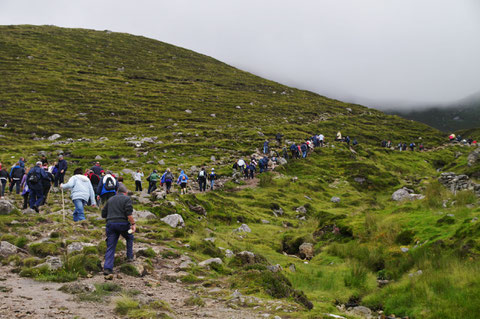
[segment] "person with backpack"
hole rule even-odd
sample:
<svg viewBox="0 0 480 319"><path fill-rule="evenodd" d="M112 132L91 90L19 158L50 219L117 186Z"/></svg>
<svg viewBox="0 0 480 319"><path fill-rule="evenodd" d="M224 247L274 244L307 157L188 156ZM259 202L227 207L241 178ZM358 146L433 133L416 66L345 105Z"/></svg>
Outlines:
<svg viewBox="0 0 480 319"><path fill-rule="evenodd" d="M21 180L25 173L25 169L20 166L19 162L17 162L12 168L9 175L10 175L10 186L9 188L10 194L15 186L16 189L16 194L20 194L20 186Z"/></svg>
<svg viewBox="0 0 480 319"><path fill-rule="evenodd" d="M148 176L147 180L149 183L149 185L147 193L149 194L157 189L157 183L160 178L160 177L157 172L157 170L153 170L153 172Z"/></svg>
<svg viewBox="0 0 480 319"><path fill-rule="evenodd" d="M297 150L297 145L293 143L290 147L290 148L292 159L297 158L298 158L297 154L298 148Z"/></svg>
<svg viewBox="0 0 480 319"><path fill-rule="evenodd" d="M59 159L57 166L58 164L58 169L55 176L55 182L54 186L57 187L58 187L58 185L63 183L65 174L68 167L67 161L64 159L63 155L61 155L58 157Z"/></svg>
<svg viewBox="0 0 480 319"><path fill-rule="evenodd" d="M29 198L29 189L27 183L27 176L29 169L27 169L27 170L22 178L21 183L22 191L21 195L24 199L23 203L23 207L22 209L24 210L28 208Z"/></svg>
<svg viewBox="0 0 480 319"><path fill-rule="evenodd" d="M244 174L244 178L247 179L249 178L249 164L246 164L243 172Z"/></svg>
<svg viewBox="0 0 480 319"><path fill-rule="evenodd" d="M308 148L306 143L302 143L301 146L302 157L305 158L307 157Z"/></svg>
<svg viewBox="0 0 480 319"><path fill-rule="evenodd" d="M99 174L98 176L94 171L90 170L87 170L86 175L89 180L90 180L92 187L94 190L96 197L95 195L96 199L98 195L101 195L98 192L98 186L100 182L101 178Z"/></svg>
<svg viewBox="0 0 480 319"><path fill-rule="evenodd" d="M26 161L25 161L24 157L20 157L18 163L18 164L21 168L25 169L25 165Z"/></svg>
<svg viewBox="0 0 480 319"><path fill-rule="evenodd" d="M104 204L108 201L108 199L114 196L115 195L118 188L118 183L112 172L108 169L106 173L100 180L97 189L97 200L101 199L101 203Z"/></svg>
<svg viewBox="0 0 480 319"><path fill-rule="evenodd" d="M161 182L162 186L164 184L166 189L166 193L169 194L171 189L172 182L174 181L174 177L172 173L171 172L170 168L167 168L165 172L162 176L161 178Z"/></svg>
<svg viewBox="0 0 480 319"><path fill-rule="evenodd" d="M197 177L197 179L199 186L200 192L205 192L206 188L206 184L207 178L205 168L202 168Z"/></svg>
<svg viewBox="0 0 480 319"><path fill-rule="evenodd" d="M217 178L217 176L215 172L214 168L212 168L210 173L208 177L208 179L210 182L210 189L213 190L214 188L214 183Z"/></svg>
<svg viewBox="0 0 480 319"><path fill-rule="evenodd" d="M256 170L256 169L255 165L251 162L248 168L249 168L250 179L254 179L254 174Z"/></svg>
<svg viewBox="0 0 480 319"><path fill-rule="evenodd" d="M346 142L349 147L350 145L350 141L351 141L349 136L347 135L345 138L345 142Z"/></svg>
<svg viewBox="0 0 480 319"><path fill-rule="evenodd" d="M281 147L283 135L281 133L277 133L275 137L275 138L279 147L280 145Z"/></svg>
<svg viewBox="0 0 480 319"><path fill-rule="evenodd" d="M128 190L125 185L121 185L118 190L118 194L110 199L103 208L102 211L101 216L106 219L106 245L105 260L103 268L104 269L103 274L107 276L113 274L116 247L120 235L126 239L126 252L127 262L130 262L134 260L133 248L134 236L136 229L136 225L133 216L133 204L131 199L128 195Z"/></svg>
<svg viewBox="0 0 480 319"><path fill-rule="evenodd" d="M266 140L263 145L263 153L265 154L269 153L269 142L270 141Z"/></svg>
<svg viewBox="0 0 480 319"><path fill-rule="evenodd" d="M48 176L42 167L41 161L38 161L34 167L29 170L26 181L30 192L30 198L29 200L30 208L34 209L38 213L39 211L38 207L43 203L44 194L43 196L43 184L49 181Z"/></svg>
<svg viewBox="0 0 480 319"><path fill-rule="evenodd" d="M319 141L320 147L323 147L324 145L324 136L323 134L319 134Z"/></svg>
<svg viewBox="0 0 480 319"><path fill-rule="evenodd" d="M5 168L1 168L0 173L0 183L1 181L0 190L0 198L4 197L6 187L8 179L9 179L9 175L6 169Z"/></svg>
<svg viewBox="0 0 480 319"><path fill-rule="evenodd" d="M48 163L44 163L46 164L42 164L45 172L49 179L42 181L43 185L43 196L44 196L43 200L41 204L42 206L45 205L48 197L49 192L51 187L54 182L54 177L48 170Z"/></svg>
<svg viewBox="0 0 480 319"><path fill-rule="evenodd" d="M352 144L354 146L358 145L358 142L356 138L354 138Z"/></svg>
<svg viewBox="0 0 480 319"><path fill-rule="evenodd" d="M181 194L186 194L187 192L186 186L187 186L188 181L188 177L184 172L182 169L181 172L177 181L177 184L180 185L181 190Z"/></svg>
<svg viewBox="0 0 480 319"><path fill-rule="evenodd" d="M90 170L94 172L97 176L101 176L102 172L104 172L103 168L100 166L100 162L97 161L94 166L92 166Z"/></svg>
<svg viewBox="0 0 480 319"><path fill-rule="evenodd" d="M142 179L144 176L144 174L139 168L136 173L135 173L133 177L134 177L135 184L136 188L135 191L139 191L142 192Z"/></svg>
<svg viewBox="0 0 480 319"><path fill-rule="evenodd" d="M83 175L83 171L80 167L74 170L74 174L69 180L66 184L60 184L61 189L71 189L71 198L75 207L73 215L73 220L74 222L85 220L84 207L89 201L91 204L91 206L95 207L95 193L88 177Z"/></svg>
<svg viewBox="0 0 480 319"><path fill-rule="evenodd" d="M411 142L409 146L412 152L413 150L414 152L414 149L416 146L414 142L412 142L412 144Z"/></svg>

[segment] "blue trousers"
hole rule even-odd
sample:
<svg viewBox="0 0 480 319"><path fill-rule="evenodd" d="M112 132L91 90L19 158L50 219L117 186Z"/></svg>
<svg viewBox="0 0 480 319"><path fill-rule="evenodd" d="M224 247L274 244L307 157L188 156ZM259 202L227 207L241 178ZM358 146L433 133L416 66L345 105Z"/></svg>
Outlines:
<svg viewBox="0 0 480 319"><path fill-rule="evenodd" d="M113 270L114 262L114 258L116 246L120 235L122 235L126 240L127 258L133 258L133 244L134 238L133 234L129 234L128 231L130 228L130 223L126 222L124 223L107 223L106 228L106 234L107 238L106 241L107 245L107 249L105 255L104 269L108 269Z"/></svg>
<svg viewBox="0 0 480 319"><path fill-rule="evenodd" d="M214 188L214 179L213 179L211 180L210 181L210 187L212 191Z"/></svg>
<svg viewBox="0 0 480 319"><path fill-rule="evenodd" d="M30 208L38 207L42 204L44 196L43 193L43 189L41 188L39 189L34 188L30 189L30 198L29 200Z"/></svg>
<svg viewBox="0 0 480 319"><path fill-rule="evenodd" d="M307 151L303 151L302 154L303 152L302 157L305 158L306 158L307 154Z"/></svg>
<svg viewBox="0 0 480 319"><path fill-rule="evenodd" d="M84 220L86 219L84 213L84 206L86 205L86 201L82 199L75 199L77 200L73 200L73 201L75 208L74 212L73 213L73 219L75 222L78 221Z"/></svg>

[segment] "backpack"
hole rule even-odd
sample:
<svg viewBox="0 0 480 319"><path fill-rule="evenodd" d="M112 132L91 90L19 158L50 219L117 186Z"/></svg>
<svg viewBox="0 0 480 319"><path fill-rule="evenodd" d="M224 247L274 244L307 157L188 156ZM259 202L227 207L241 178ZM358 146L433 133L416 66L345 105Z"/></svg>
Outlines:
<svg viewBox="0 0 480 319"><path fill-rule="evenodd" d="M100 178L97 174L93 173L91 173L89 177L90 181L91 181L92 185L98 185L100 180Z"/></svg>
<svg viewBox="0 0 480 319"><path fill-rule="evenodd" d="M104 187L106 191L111 191L115 190L116 186L116 182L113 177L109 176L106 180L104 184Z"/></svg>
<svg viewBox="0 0 480 319"><path fill-rule="evenodd" d="M151 175L149 175L146 180L148 182L152 181L151 180Z"/></svg>
<svg viewBox="0 0 480 319"><path fill-rule="evenodd" d="M37 184L40 180L40 179L36 173L34 171L28 178L28 182L31 184Z"/></svg>
<svg viewBox="0 0 480 319"><path fill-rule="evenodd" d="M204 177L205 176L205 172L203 170L199 172L199 177Z"/></svg>

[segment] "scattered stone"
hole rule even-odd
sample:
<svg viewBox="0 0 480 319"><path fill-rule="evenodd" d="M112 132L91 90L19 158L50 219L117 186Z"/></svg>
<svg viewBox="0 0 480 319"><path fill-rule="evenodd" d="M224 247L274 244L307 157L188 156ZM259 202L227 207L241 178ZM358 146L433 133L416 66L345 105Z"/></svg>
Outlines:
<svg viewBox="0 0 480 319"><path fill-rule="evenodd" d="M467 160L467 165L470 167L474 165L479 161L480 155L480 147L477 147L474 151L469 154Z"/></svg>
<svg viewBox="0 0 480 319"><path fill-rule="evenodd" d="M210 242L214 243L216 239L217 238L211 237L207 237L209 238L204 238L204 241Z"/></svg>
<svg viewBox="0 0 480 319"><path fill-rule="evenodd" d="M185 112L188 114L192 114L192 111L190 109L186 109Z"/></svg>
<svg viewBox="0 0 480 319"><path fill-rule="evenodd" d="M95 158L95 160L102 160L102 157L99 155L98 154Z"/></svg>
<svg viewBox="0 0 480 319"><path fill-rule="evenodd" d="M413 273L410 273L408 276L411 278L422 275L423 273L423 271L421 270L419 270Z"/></svg>
<svg viewBox="0 0 480 319"><path fill-rule="evenodd" d="M165 199L167 194L166 194L165 190L161 189L158 189L151 193L151 197L155 200L160 199Z"/></svg>
<svg viewBox="0 0 480 319"><path fill-rule="evenodd" d="M0 202L0 215L4 215L9 214L14 210L14 207L12 203L11 202L4 199L1 199Z"/></svg>
<svg viewBox="0 0 480 319"><path fill-rule="evenodd" d="M9 256L17 253L17 247L14 245L13 245L6 241L1 241L0 244L0 256L4 257L8 257Z"/></svg>
<svg viewBox="0 0 480 319"><path fill-rule="evenodd" d="M67 246L67 253L69 254L76 251L82 251L84 247L91 247L96 245L90 243L76 242L75 242Z"/></svg>
<svg viewBox="0 0 480 319"><path fill-rule="evenodd" d="M338 319L348 319L345 317L333 314L326 313L325 316Z"/></svg>
<svg viewBox="0 0 480 319"><path fill-rule="evenodd" d="M294 264L290 264L289 266L289 270L292 272L296 272L296 268Z"/></svg>
<svg viewBox="0 0 480 319"><path fill-rule="evenodd" d="M363 184L366 180L365 178L361 177L356 177L355 176L354 181L360 184Z"/></svg>
<svg viewBox="0 0 480 319"><path fill-rule="evenodd" d="M213 162L217 161L216 160L216 157L215 156L211 156L210 160Z"/></svg>
<svg viewBox="0 0 480 319"><path fill-rule="evenodd" d="M467 175L456 175L455 173L451 172L445 172L447 173L442 173L438 181L452 192L454 193L458 191L469 189L475 189L475 184L471 181Z"/></svg>
<svg viewBox="0 0 480 319"><path fill-rule="evenodd" d="M93 284L83 283L75 282L77 283L68 284L64 285L58 289L61 291L71 294L78 294L91 292L95 292L96 290L95 286Z"/></svg>
<svg viewBox="0 0 480 319"><path fill-rule="evenodd" d="M60 134L54 134L48 137L49 142L50 141L54 141L62 137L61 136Z"/></svg>
<svg viewBox="0 0 480 319"><path fill-rule="evenodd" d="M156 219L157 217L156 215L147 210L139 211L134 210L132 214L135 220L144 219L149 220Z"/></svg>
<svg viewBox="0 0 480 319"><path fill-rule="evenodd" d="M352 314L368 318L370 318L372 314L372 312L369 308L362 306L355 306L357 307L353 307L351 311L350 311Z"/></svg>
<svg viewBox="0 0 480 319"><path fill-rule="evenodd" d="M241 109L241 106L237 105L236 108L237 109Z"/></svg>
<svg viewBox="0 0 480 319"><path fill-rule="evenodd" d="M240 227L235 230L235 232L245 232L250 233L251 231L251 230L248 225L244 224L243 223Z"/></svg>
<svg viewBox="0 0 480 319"><path fill-rule="evenodd" d="M261 222L264 224L270 224L270 221L262 219Z"/></svg>
<svg viewBox="0 0 480 319"><path fill-rule="evenodd" d="M295 176L291 178L292 183L293 182L297 182L298 181L298 177L296 176Z"/></svg>
<svg viewBox="0 0 480 319"><path fill-rule="evenodd" d="M278 157L276 160L277 164L280 165L285 165L287 164L287 160L286 159L282 157Z"/></svg>
<svg viewBox="0 0 480 319"><path fill-rule="evenodd" d="M339 203L341 199L338 197L334 196L331 198L331 202L335 203Z"/></svg>
<svg viewBox="0 0 480 319"><path fill-rule="evenodd" d="M267 266L267 269L275 273L278 272L282 271L282 267L278 264L274 265L271 265Z"/></svg>
<svg viewBox="0 0 480 319"><path fill-rule="evenodd" d="M281 207L277 209L273 209L272 212L273 213L275 217L282 216L284 213L283 209Z"/></svg>
<svg viewBox="0 0 480 319"><path fill-rule="evenodd" d="M405 187L402 188L396 191L392 194L392 200L396 201L411 200L422 199L425 197L422 195L418 194L414 194L412 190Z"/></svg>
<svg viewBox="0 0 480 319"><path fill-rule="evenodd" d="M296 212L301 214L305 214L307 213L307 209L303 206L299 206L301 207L296 208Z"/></svg>
<svg viewBox="0 0 480 319"><path fill-rule="evenodd" d="M189 269L193 264L194 266L194 262L188 260L183 262L179 265L179 269L181 270L184 270Z"/></svg>
<svg viewBox="0 0 480 319"><path fill-rule="evenodd" d="M213 263L215 263L221 265L223 264L222 260L219 258L212 258L208 259L199 263L198 265L201 267L205 267Z"/></svg>
<svg viewBox="0 0 480 319"><path fill-rule="evenodd" d="M405 247L401 247L401 251L405 253L409 251L409 248Z"/></svg>
<svg viewBox="0 0 480 319"><path fill-rule="evenodd" d="M216 114L212 114L214 113L210 114L210 116L215 118L216 116Z"/></svg>
<svg viewBox="0 0 480 319"><path fill-rule="evenodd" d="M309 260L313 258L314 257L314 253L313 244L309 243L304 243L300 245L299 250L299 254L302 259L307 259Z"/></svg>
<svg viewBox="0 0 480 319"><path fill-rule="evenodd" d="M257 134L262 137L266 136L263 134L265 133L263 133L259 131L258 130Z"/></svg>
<svg viewBox="0 0 480 319"><path fill-rule="evenodd" d="M243 251L241 252L236 254L236 258L237 257L241 260L243 265L250 264L255 264L256 260L255 259L256 255L252 252L247 251Z"/></svg>
<svg viewBox="0 0 480 319"><path fill-rule="evenodd" d="M125 168L125 169L122 170L122 173L128 175L133 175L135 172L133 170Z"/></svg>
<svg viewBox="0 0 480 319"><path fill-rule="evenodd" d="M62 267L63 265L63 264L62 260L58 257L48 256L45 262L36 266L35 267L35 268L39 268L45 266L46 266L51 270L56 270Z"/></svg>
<svg viewBox="0 0 480 319"><path fill-rule="evenodd" d="M158 163L160 165L165 165L165 161L162 159L163 160L159 160Z"/></svg>
<svg viewBox="0 0 480 319"><path fill-rule="evenodd" d="M164 222L173 228L182 227L186 226L185 225L184 221L181 215L177 214L172 214L160 219Z"/></svg>

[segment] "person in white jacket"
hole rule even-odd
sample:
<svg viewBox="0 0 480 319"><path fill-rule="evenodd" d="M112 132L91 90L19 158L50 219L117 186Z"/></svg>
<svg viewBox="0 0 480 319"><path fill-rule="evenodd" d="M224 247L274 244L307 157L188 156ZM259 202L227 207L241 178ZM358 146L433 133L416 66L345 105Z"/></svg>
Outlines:
<svg viewBox="0 0 480 319"><path fill-rule="evenodd" d="M90 181L87 177L83 175L83 171L80 167L74 170L74 176L72 176L66 184L62 184L59 186L63 189L71 189L71 198L75 207L75 210L73 214L73 219L75 222L78 221L85 220L84 207L90 201L91 206L95 206L95 194L92 186Z"/></svg>

